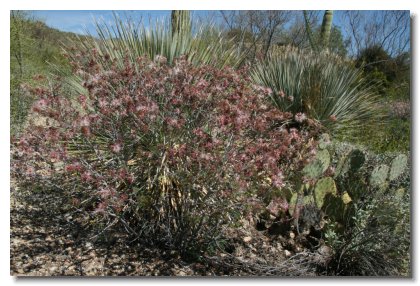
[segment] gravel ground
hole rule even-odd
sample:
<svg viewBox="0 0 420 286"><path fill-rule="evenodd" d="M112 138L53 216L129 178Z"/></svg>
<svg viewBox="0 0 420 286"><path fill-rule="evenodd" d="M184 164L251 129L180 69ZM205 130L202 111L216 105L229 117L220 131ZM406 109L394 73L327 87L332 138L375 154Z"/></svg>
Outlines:
<svg viewBox="0 0 420 286"><path fill-rule="evenodd" d="M310 265L302 268L302 262L307 263L307 259L299 253L303 250L294 244L292 232L289 238L256 230L253 222L242 220L242 226L235 229L226 230L225 235L230 238L231 248L230 253L220 253L216 256L210 257L203 263L188 263L173 254L150 248L137 244L129 243L128 237L111 235L112 240L91 240L97 233L83 225L90 220L74 214L72 210L65 208L64 196L54 191L39 190L30 192L19 189L12 182L11 197L11 217L10 274L14 276L238 276L261 275L315 275Z"/></svg>
<svg viewBox="0 0 420 286"><path fill-rule="evenodd" d="M23 192L14 187L11 191L11 217L10 274L14 276L146 276L165 276L218 275L214 271L196 263L190 264L183 261L176 257L171 257L157 250L150 249L137 245L130 245L124 236L110 241L92 242L89 238L96 234L84 230L81 223L74 219L71 212L62 208L63 202L59 194L49 191Z"/></svg>

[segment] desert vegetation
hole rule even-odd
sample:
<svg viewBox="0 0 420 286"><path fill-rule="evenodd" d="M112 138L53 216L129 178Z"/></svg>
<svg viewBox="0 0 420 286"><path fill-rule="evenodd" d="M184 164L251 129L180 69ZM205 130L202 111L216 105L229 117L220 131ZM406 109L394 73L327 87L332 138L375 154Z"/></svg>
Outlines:
<svg viewBox="0 0 420 286"><path fill-rule="evenodd" d="M220 12L221 25L195 24L189 11L172 11L168 21L144 25L115 15L114 24L96 21L97 35L84 36L56 31L22 11L11 11L11 275L148 275L295 276L388 276L409 277L411 273L410 248L411 167L410 148L410 56L408 48L401 45L403 21L409 21L409 12L383 12L393 29L363 23L361 14L343 12L353 32L346 39L332 22L334 11L262 11ZM376 42L365 42L355 27L375 29Z"/></svg>

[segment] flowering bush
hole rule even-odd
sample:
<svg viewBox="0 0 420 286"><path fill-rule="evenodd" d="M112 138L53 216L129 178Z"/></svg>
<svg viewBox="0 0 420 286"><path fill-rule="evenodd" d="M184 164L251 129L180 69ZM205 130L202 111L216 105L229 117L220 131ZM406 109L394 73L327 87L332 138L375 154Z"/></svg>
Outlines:
<svg viewBox="0 0 420 286"><path fill-rule="evenodd" d="M273 188L283 188L287 172L295 172L303 163L302 148L312 148L312 144L307 144L308 131L287 128L287 123L293 120L292 115L272 107L264 101L269 90L251 85L245 71L222 70L209 66L196 67L180 57L171 67L162 56L152 61L140 57L135 64L126 60L124 68L116 66L107 56L95 56L88 58L81 54L73 58L73 70L83 81L85 92L72 100L61 95L59 88L35 88L31 91L39 97L33 106L33 111L39 114L42 124L31 123L25 134L13 141L12 171L14 175L32 183L39 180L71 193L73 204L105 222L119 222L132 234L141 238L150 238L170 248L176 248L183 252L206 247L219 233L220 225L230 221L234 212L241 211L244 201L255 201ZM96 64L99 58L109 61L108 69ZM302 113L297 121L307 121Z"/></svg>

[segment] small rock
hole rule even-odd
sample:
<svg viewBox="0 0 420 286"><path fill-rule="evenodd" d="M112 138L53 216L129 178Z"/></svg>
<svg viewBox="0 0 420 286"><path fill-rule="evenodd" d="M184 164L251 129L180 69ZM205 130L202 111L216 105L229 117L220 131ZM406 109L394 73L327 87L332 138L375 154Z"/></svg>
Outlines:
<svg viewBox="0 0 420 286"><path fill-rule="evenodd" d="M291 239L294 239L295 238L295 234L292 232L290 232L289 235Z"/></svg>

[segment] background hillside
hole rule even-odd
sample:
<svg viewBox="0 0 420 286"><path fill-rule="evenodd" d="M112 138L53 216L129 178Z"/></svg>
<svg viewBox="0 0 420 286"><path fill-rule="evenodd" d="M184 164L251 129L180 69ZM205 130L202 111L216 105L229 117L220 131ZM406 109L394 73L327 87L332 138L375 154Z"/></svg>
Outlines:
<svg viewBox="0 0 420 286"><path fill-rule="evenodd" d="M24 122L28 113L29 107L33 100L30 96L24 93L21 84L31 84L33 81L33 77L37 75L49 76L56 71L56 66L60 67L60 71L69 71L70 68L67 61L63 55L62 46L69 45L71 41L79 38L76 34L68 32L64 32L48 27L44 22L30 17L27 13L20 11L12 11L10 16L11 30L10 60L11 90L11 133L15 134Z"/></svg>

